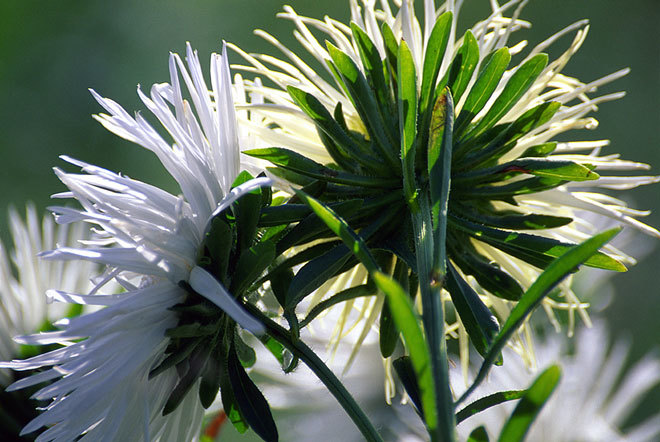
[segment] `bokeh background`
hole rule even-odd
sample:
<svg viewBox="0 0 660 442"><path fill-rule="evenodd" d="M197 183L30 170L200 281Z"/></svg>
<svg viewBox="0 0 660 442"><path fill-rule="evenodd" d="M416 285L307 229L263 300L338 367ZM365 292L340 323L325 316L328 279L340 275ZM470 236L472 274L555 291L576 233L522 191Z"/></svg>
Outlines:
<svg viewBox="0 0 660 442"><path fill-rule="evenodd" d="M44 209L50 202L49 195L65 190L52 173L52 166L69 167L57 157L63 153L176 191L152 155L106 132L90 115L101 110L86 89L92 87L104 96L112 97L130 111L142 109L134 89L139 82L147 91L151 84L168 80L167 59L169 51L184 53L186 40L199 50L202 60L207 60L211 51L219 51L222 39L234 42L249 52L272 51L251 30L261 27L299 50L292 37L290 22L275 18L283 3L275 0L113 0L1 0L0 5L0 237L7 242L7 209L11 204L21 211L27 200ZM532 29L519 32L516 38L527 38L532 45L578 19L588 18L592 21L589 39L563 72L588 82L629 65L632 73L603 90L607 93L625 89L629 94L623 100L605 104L594 116L602 123L596 131L573 132L572 139L612 139L608 152L654 165L654 173L660 175L660 5L657 0L534 0L525 9L521 17L534 23ZM617 293L604 312L613 334L632 337L631 360L637 359L660 342L660 293L658 282L660 267L660 240L647 238L641 241L656 248L626 274L616 275L612 280ZM348 0L289 0L298 13L316 17L328 16L348 20ZM624 197L636 207L655 209L646 222L660 227L660 184L635 190ZM488 0L466 0L461 15L462 30L486 14ZM660 409L660 395L657 388L633 418L633 422ZM566 37L557 47L563 48L570 43Z"/></svg>

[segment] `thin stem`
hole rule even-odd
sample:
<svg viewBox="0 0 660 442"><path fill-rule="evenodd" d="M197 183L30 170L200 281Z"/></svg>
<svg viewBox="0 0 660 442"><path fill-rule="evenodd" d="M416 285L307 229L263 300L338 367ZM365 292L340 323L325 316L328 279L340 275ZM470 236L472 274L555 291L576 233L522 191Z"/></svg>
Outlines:
<svg viewBox="0 0 660 442"><path fill-rule="evenodd" d="M423 312L422 318L430 350L435 390L440 435L431 435L432 439L438 438L443 441L450 442L455 441L455 421L453 400L449 386L448 362L444 328L444 312L441 297L441 285L433 281L433 244L429 205L427 199L423 197L420 200L420 211L413 214L413 223L415 231L415 244L417 259L419 281Z"/></svg>
<svg viewBox="0 0 660 442"><path fill-rule="evenodd" d="M268 334L281 343L308 366L325 385L333 396L337 399L340 404L359 429L367 441L374 442L382 442L383 440L377 432L367 417L351 395L335 375L315 353L314 351L301 341L292 339L288 330L273 321L255 307L250 305L245 305L251 314L261 321L266 328Z"/></svg>

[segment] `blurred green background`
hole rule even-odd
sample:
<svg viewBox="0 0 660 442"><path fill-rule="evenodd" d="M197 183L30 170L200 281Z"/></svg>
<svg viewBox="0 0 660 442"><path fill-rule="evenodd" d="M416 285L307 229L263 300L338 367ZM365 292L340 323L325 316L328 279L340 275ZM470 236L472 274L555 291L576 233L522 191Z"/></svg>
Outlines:
<svg viewBox="0 0 660 442"><path fill-rule="evenodd" d="M6 217L9 204L21 209L29 199L42 208L50 204L49 195L64 190L51 171L54 166L67 167L57 156L64 154L176 191L152 155L111 135L89 116L101 110L86 89L90 87L122 104L129 112L142 109L134 89L139 82L147 91L151 84L168 80L167 59L169 51L184 53L186 40L199 50L202 60L207 60L211 51L219 51L222 38L236 43L247 51L259 52L272 50L251 32L261 27L299 50L291 35L290 22L274 18L283 4L275 0L141 0L116 0L111 2L98 0L3 0L0 6L0 238L7 240ZM655 174L660 173L660 26L660 5L657 0L534 0L525 8L521 17L534 23L532 29L519 32L513 39L527 38L532 45L580 18L591 18L592 27L586 43L563 72L588 82L629 65L632 74L603 89L606 93L625 89L629 94L622 100L604 105L594 116L602 123L595 132L573 132L573 139L612 139L609 153L620 152L623 157L653 164ZM660 268L660 240L644 239L656 249L628 273L614 276L616 296L605 312L613 333L633 337L632 356L633 361L658 344L660 300L656 274ZM289 3L301 14L317 17L328 15L345 21L348 17L348 1L319 1L293 0ZM646 222L660 227L660 185L638 189L625 196L635 207L656 209ZM484 16L489 4L487 0L466 0L461 16L462 29ZM660 394L647 398L640 417L658 409ZM557 47L564 48L570 43L564 38Z"/></svg>

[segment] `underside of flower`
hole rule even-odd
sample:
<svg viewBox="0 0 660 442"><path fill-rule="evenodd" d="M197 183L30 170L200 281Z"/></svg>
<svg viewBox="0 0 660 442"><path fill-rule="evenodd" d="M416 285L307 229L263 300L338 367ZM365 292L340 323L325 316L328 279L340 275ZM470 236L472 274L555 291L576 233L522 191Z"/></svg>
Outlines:
<svg viewBox="0 0 660 442"><path fill-rule="evenodd" d="M351 2L351 26L326 17L323 21L300 16L288 5L280 16L296 24L295 37L324 69L319 73L269 33L256 31L281 51L288 60L250 54L231 46L252 65L235 67L267 77L276 87L264 86L260 80L244 81L256 104L246 106L251 116L238 120L264 145L283 146L250 150L246 154L272 162L271 173L303 189L314 188L321 199L339 208L361 200L362 209L340 213L371 247L396 258L394 269L401 265L417 273L414 216L402 215L421 203L421 211L445 211L447 265L443 299L454 306L447 314L447 333L459 336L462 356L467 356L467 336L479 352L485 352L499 323L539 274L558 256L595 232L589 212L611 218L657 237L659 232L634 218L648 213L634 210L601 190L623 190L659 181L654 176L623 176L617 172L648 169L647 165L600 154L607 141L554 142L556 136L571 129L594 129L597 122L586 115L600 103L622 97L623 93L589 97L599 87L628 73L625 69L587 84L560 73L585 39L588 28L586 20L574 23L525 53L526 41L509 46L511 34L530 24L519 19L520 6L509 19L502 14L525 2L513 1L500 7L494 2L492 15L457 37L456 15L461 5L449 1L436 10L434 2L426 0L424 24L416 20L411 1L404 1L395 15L386 1ZM571 320L576 310L588 321L584 308L566 282L543 303L555 324L553 309L568 310ZM609 245L586 262L586 266L623 272L635 260ZM334 277L352 266L336 248L316 257L317 264L345 259L325 275ZM575 33L571 46L554 61L542 52L562 36ZM522 354L531 350L531 342L513 341ZM381 342L388 334L381 315ZM430 202L445 198L440 207L430 207ZM319 287L308 284L300 296ZM318 32L327 42L323 46L314 33ZM387 230L384 239L373 235Z"/></svg>

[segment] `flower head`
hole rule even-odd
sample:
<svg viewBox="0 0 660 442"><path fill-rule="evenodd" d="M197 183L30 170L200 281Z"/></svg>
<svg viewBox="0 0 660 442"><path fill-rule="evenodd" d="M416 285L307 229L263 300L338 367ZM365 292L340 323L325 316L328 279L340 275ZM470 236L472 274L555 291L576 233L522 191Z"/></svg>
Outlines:
<svg viewBox="0 0 660 442"><path fill-rule="evenodd" d="M55 197L76 199L83 209L53 207L58 222L64 224L81 221L94 225L96 236L81 246L61 246L42 255L45 260L98 263L106 269L91 292L75 287L57 286L47 294L52 301L104 307L90 313L56 322L58 331L18 337L18 342L37 345L64 344L61 348L32 358L1 364L16 370L48 369L11 385L11 391L53 380L34 394L35 399L51 401L42 413L25 427L24 434L46 427L37 440L73 440L83 435L90 439L134 440L137 434L144 440L192 440L197 436L204 411L217 394L222 366L233 368L238 362L221 363L220 358L237 360L235 347L240 345L235 323L253 332L262 332L261 326L245 312L239 303L247 290L232 278L234 297L227 292L228 269L215 273L217 260L208 259L207 241L215 241L212 253L227 254L233 272L244 253L250 254L253 238L242 230L240 210L245 208L233 206L231 216L225 212L240 196L256 191L269 180L239 175L238 140L227 60L223 55L211 55L211 88L207 88L196 52L188 46L187 65L175 54L170 55L170 84L154 84L149 97L138 88L139 96L170 137L169 142L139 114L132 118L118 103L91 92L108 113L96 117L107 129L155 153L182 190L179 197L151 185L64 156L65 160L83 169L82 175L55 170L69 191ZM113 279L124 287L120 293L101 295L96 290ZM244 238L238 245L231 238ZM184 99L184 84L189 98ZM251 195L261 201L261 194Z"/></svg>
<svg viewBox="0 0 660 442"><path fill-rule="evenodd" d="M588 116L599 104L622 97L623 93L595 95L597 88L627 74L627 68L586 84L561 72L586 38L588 23L584 19L569 26L527 51L527 41L512 42L514 33L530 24L518 18L524 2L513 0L501 6L492 1L492 14L460 35L455 21L462 2L447 1L437 9L433 0L424 0L424 20L417 20L412 0L401 1L397 11L386 1L352 0L350 26L327 17L322 21L300 16L288 5L280 16L295 23L294 36L323 69L318 72L267 32L255 31L282 52L286 59L250 54L232 46L250 65L236 67L267 77L275 86L263 86L260 80L245 81L246 88L261 99L249 108L251 117L238 121L263 143L284 148L259 149L247 152L277 165L271 172L301 187L316 181L324 182L322 197L329 203L361 198L364 207L344 216L373 248L386 250L414 270L410 215L411 201L427 200L422 213L444 198L448 265L444 299L455 307L448 317L448 333L459 338L463 361L467 367L468 337L481 353L497 328L497 318L502 319L544 268L558 255L595 233L593 225L585 220L584 212L592 212L658 237L660 232L635 219L648 213L635 210L603 191L624 190L660 181L658 177L626 174L648 168L646 164L620 159L618 154L601 154L608 140L559 142L554 137L572 129L595 129L598 121ZM556 308L586 317L585 307L570 289L570 277L556 294L544 300L544 307L551 316ZM621 271L635 260L609 244L586 262L586 266ZM543 51L562 37L574 33L572 44L553 61ZM521 353L531 359L530 330L524 329L512 343ZM316 38L319 33L327 40L325 46ZM515 54L521 62L510 62ZM370 327L378 316L371 315Z"/></svg>

